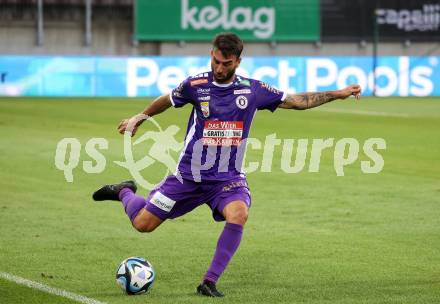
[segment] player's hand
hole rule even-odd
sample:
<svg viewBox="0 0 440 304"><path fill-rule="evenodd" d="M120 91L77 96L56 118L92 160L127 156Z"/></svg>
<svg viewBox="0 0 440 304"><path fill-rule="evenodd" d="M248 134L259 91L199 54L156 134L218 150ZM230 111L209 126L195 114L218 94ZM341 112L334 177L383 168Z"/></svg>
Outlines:
<svg viewBox="0 0 440 304"><path fill-rule="evenodd" d="M345 99L350 96L354 96L358 101L360 99L361 91L362 91L360 86L358 85L351 85L343 89L339 90L340 97L338 98L343 99Z"/></svg>
<svg viewBox="0 0 440 304"><path fill-rule="evenodd" d="M137 131L138 128L142 123L145 119L145 115L143 114L138 114L128 119L124 119L120 122L118 126L118 130L120 134L124 134L127 130L127 132L131 132L131 136L134 136Z"/></svg>

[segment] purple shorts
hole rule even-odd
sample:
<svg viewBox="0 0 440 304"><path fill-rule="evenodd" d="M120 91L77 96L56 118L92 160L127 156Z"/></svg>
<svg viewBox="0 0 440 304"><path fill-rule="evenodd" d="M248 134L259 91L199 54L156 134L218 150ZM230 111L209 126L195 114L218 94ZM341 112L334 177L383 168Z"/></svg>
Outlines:
<svg viewBox="0 0 440 304"><path fill-rule="evenodd" d="M224 221L225 219L222 214L224 207L231 202L238 200L244 201L249 208L251 204L250 192L245 178L238 177L228 181L214 181L198 183L190 180L183 179L183 184L174 175L170 175L161 182L156 188L152 190L147 199L147 203L145 209L163 220L177 218L191 211L197 207L206 203L211 209L214 220L219 221Z"/></svg>

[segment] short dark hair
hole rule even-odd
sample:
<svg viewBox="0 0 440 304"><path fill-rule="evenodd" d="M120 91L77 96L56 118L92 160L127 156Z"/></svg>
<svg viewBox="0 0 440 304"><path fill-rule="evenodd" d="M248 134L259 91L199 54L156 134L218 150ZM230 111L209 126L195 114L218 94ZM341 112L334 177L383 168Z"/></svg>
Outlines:
<svg viewBox="0 0 440 304"><path fill-rule="evenodd" d="M236 34L228 32L223 32L216 35L213 41L213 49L217 49L221 51L222 55L226 57L233 55L237 56L237 58L240 58L243 48L243 43L242 41Z"/></svg>

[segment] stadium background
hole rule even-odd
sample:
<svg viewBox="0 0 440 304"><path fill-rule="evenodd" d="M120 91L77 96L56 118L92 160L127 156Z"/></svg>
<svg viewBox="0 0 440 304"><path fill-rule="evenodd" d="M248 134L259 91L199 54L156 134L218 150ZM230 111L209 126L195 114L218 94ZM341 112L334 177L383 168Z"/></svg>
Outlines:
<svg viewBox="0 0 440 304"><path fill-rule="evenodd" d="M142 235L131 229L119 205L93 205L89 195L99 184L127 179L129 172L113 163L123 158L123 139L114 131L119 120L140 111L154 97L177 85L184 77L209 68L210 41L214 33L228 28L244 37L245 44L243 72L289 92L332 90L357 81L363 85L365 96L360 103L338 101L307 112L259 113L251 135L263 141L268 134L276 133L279 138L356 138L361 144L368 138L378 137L386 139L387 149L381 152L385 162L383 171L377 174L362 174L359 161L368 159L362 153L357 161L345 168L345 176L336 178L332 148L323 152L319 172L287 174L280 169L281 149L276 148L272 173L256 172L248 176L253 194L253 205L243 244L220 284L230 303L437 303L439 298L440 254L439 198L440 108L440 7L439 1L297 0L167 0L155 1L107 0L0 0L0 127L2 131L0 146L0 182L2 193L0 201L0 303L74 303L68 299L16 284L4 277L14 275L108 303L200 303L206 301L195 296L193 290L210 259L221 225L212 223L207 208L200 208L186 217L168 223L150 235ZM128 298L120 293L114 281L114 272L120 260L133 255L145 256L157 268L158 278L150 295ZM81 153L70 184L55 164L56 146L64 138L78 138ZM93 138L106 138L109 147L100 149L106 160L104 168L92 174L85 172L86 162L96 166L96 160L86 153L86 143ZM178 136L182 140L189 109L171 110L156 119L163 128L176 123L180 128ZM141 171L146 179L158 183L166 171L160 163ZM231 17L238 6L247 8L248 24ZM213 18L210 22L203 22L202 10L210 5ZM248 150L249 161L261 161L261 151ZM135 151L139 160L149 147L147 143Z"/></svg>
<svg viewBox="0 0 440 304"><path fill-rule="evenodd" d="M2 26L0 31L1 77L0 95L45 96L155 96L166 93L188 75L209 68L210 41L216 31L228 29L235 30L247 41L241 73L259 78L281 89L294 92L335 89L357 81L364 89L364 95L395 96L439 96L440 90L439 39L440 9L437 2L423 1L303 1L299 0L251 1L246 7L235 1L137 1L135 6L132 1L23 1L12 1L2 0L1 20ZM203 13L212 8L213 17Z"/></svg>

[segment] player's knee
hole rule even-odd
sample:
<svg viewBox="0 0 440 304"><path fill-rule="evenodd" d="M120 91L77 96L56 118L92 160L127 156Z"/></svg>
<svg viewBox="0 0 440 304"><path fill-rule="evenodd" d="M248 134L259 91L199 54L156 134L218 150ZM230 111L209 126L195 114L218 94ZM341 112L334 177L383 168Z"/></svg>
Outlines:
<svg viewBox="0 0 440 304"><path fill-rule="evenodd" d="M148 233L154 231L157 227L157 225L153 225L150 223L146 221L135 221L137 220L133 221L133 227L138 231L142 233Z"/></svg>
<svg viewBox="0 0 440 304"><path fill-rule="evenodd" d="M164 221L162 220L156 216L148 212L146 209L142 209L134 219L132 223L133 227L138 231L144 233L148 233L153 231Z"/></svg>
<svg viewBox="0 0 440 304"><path fill-rule="evenodd" d="M135 229L140 232L143 233L149 233L155 230L157 228L153 226L148 224L140 223L141 224L134 225Z"/></svg>
<svg viewBox="0 0 440 304"><path fill-rule="evenodd" d="M243 226L246 222L248 218L248 212L247 208L240 208L235 210L231 213L226 220L230 223L242 225Z"/></svg>

